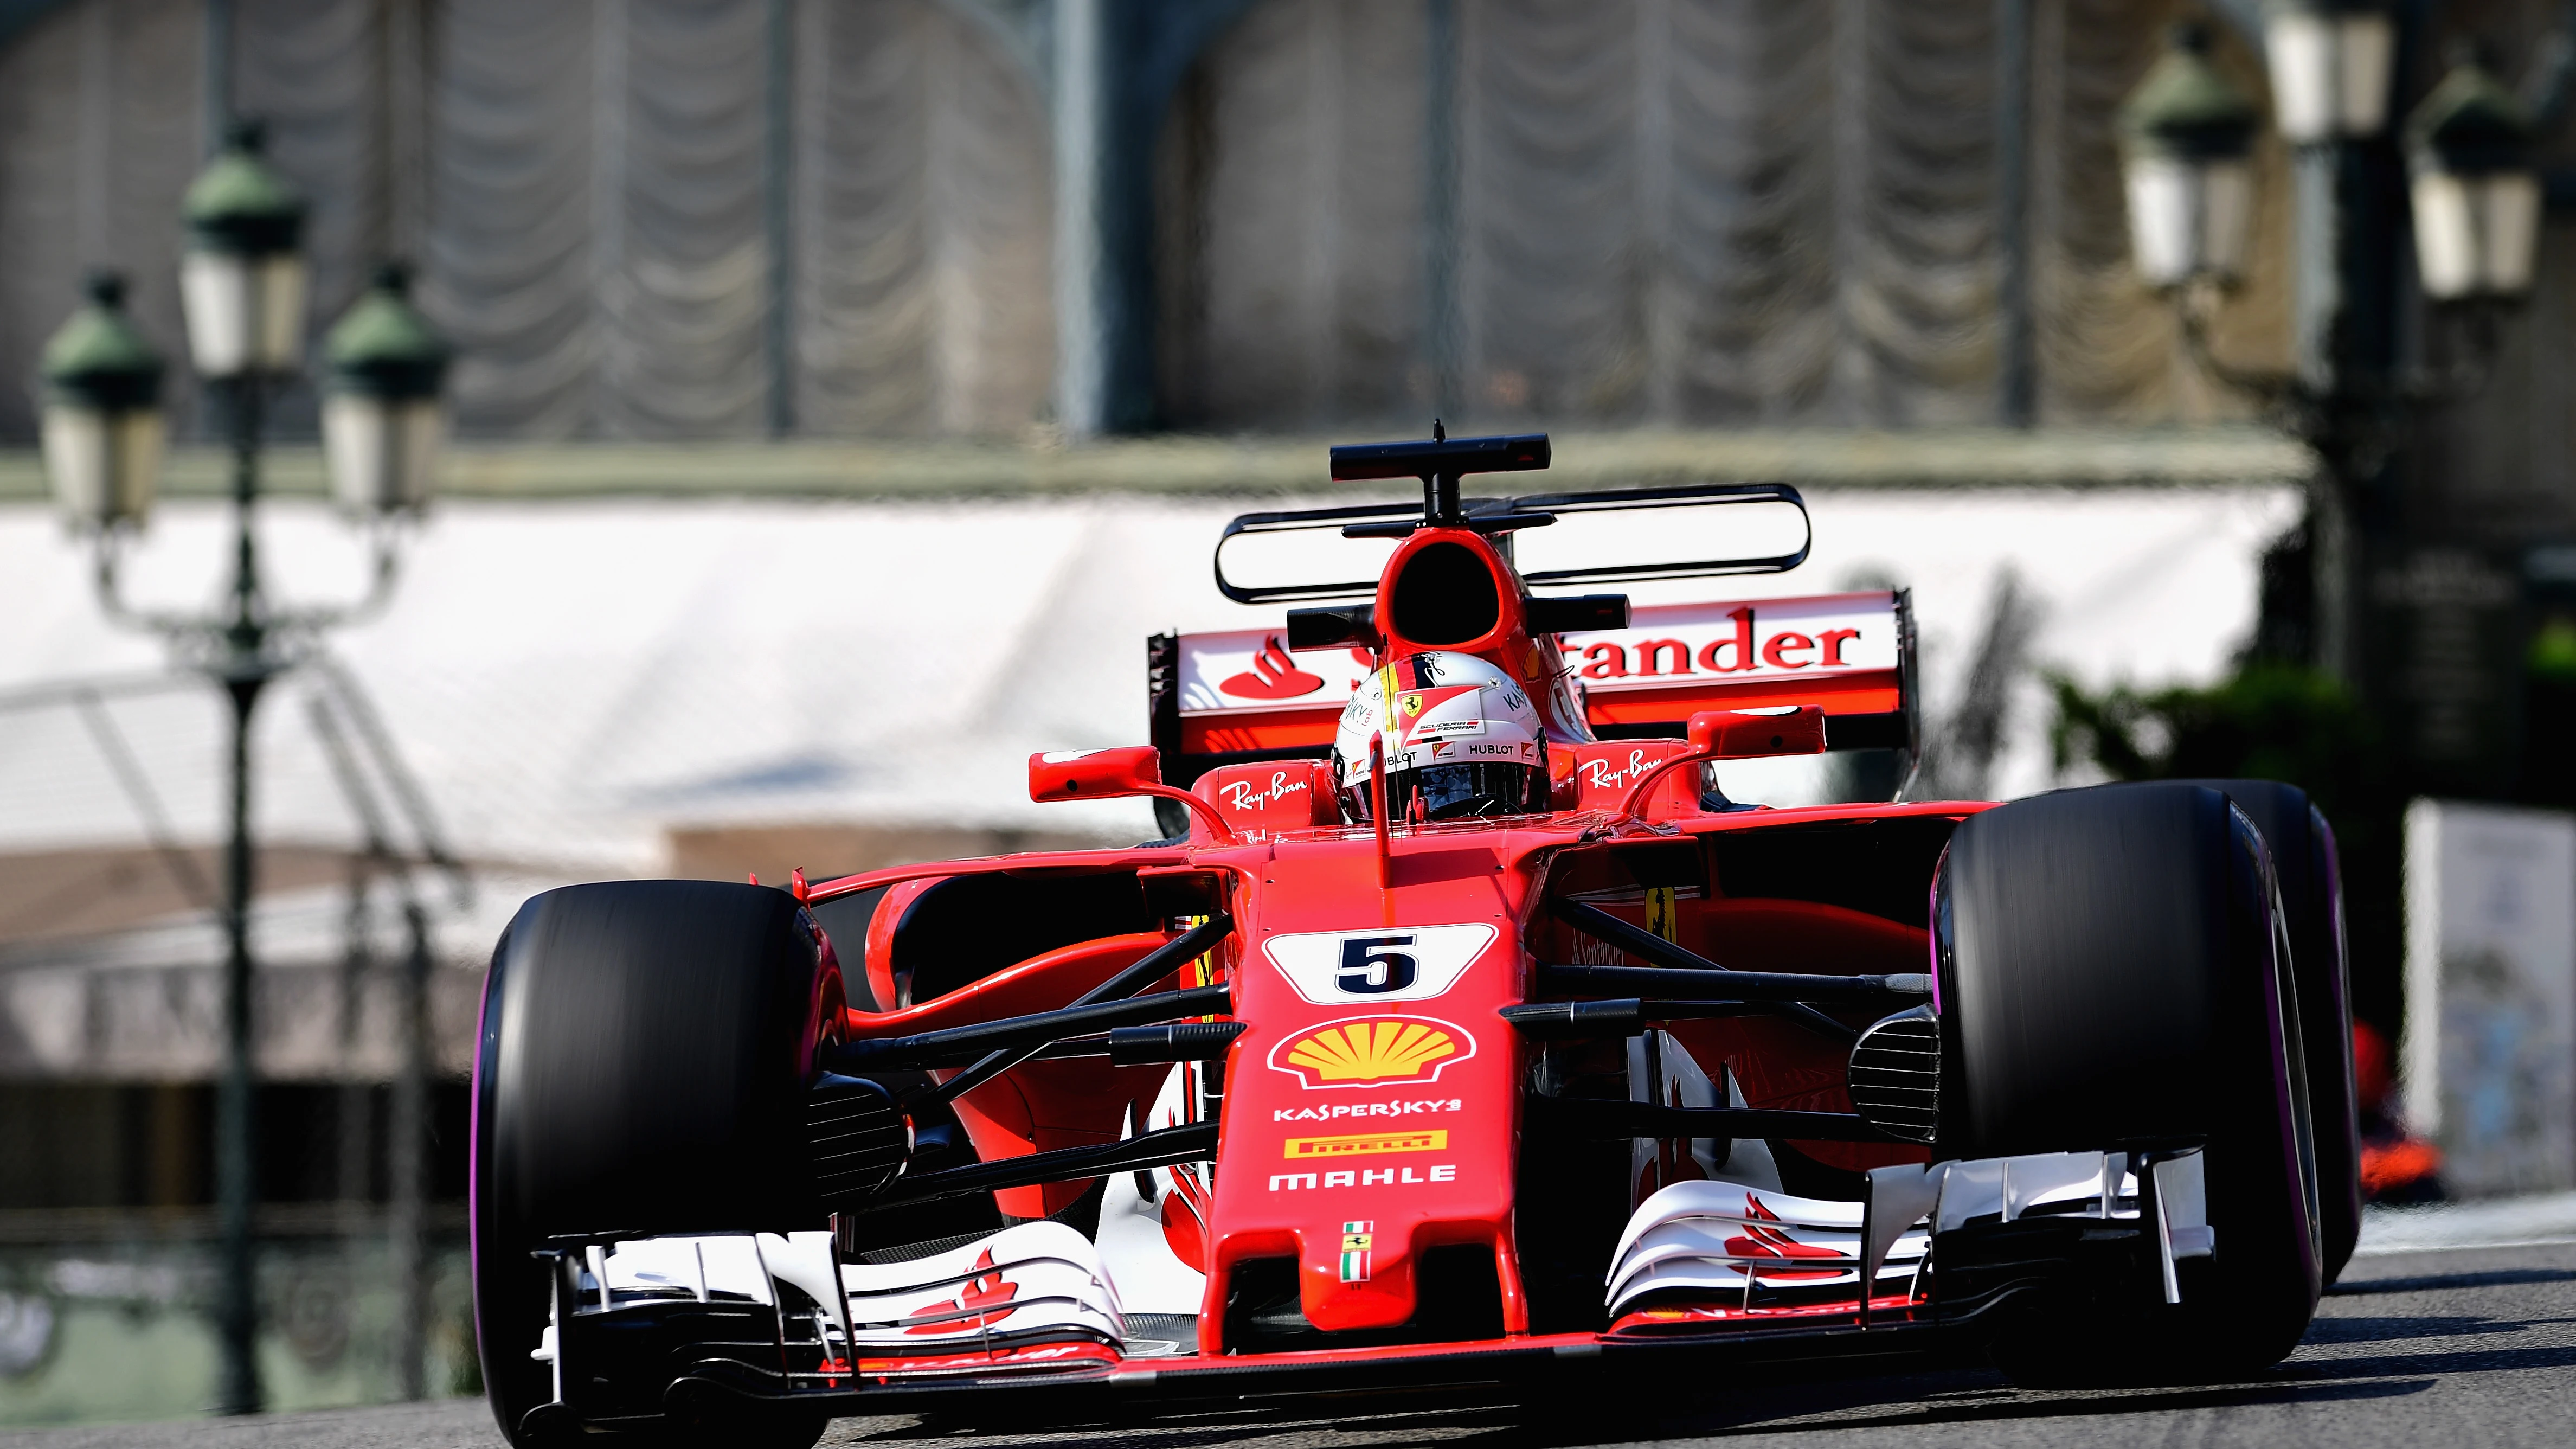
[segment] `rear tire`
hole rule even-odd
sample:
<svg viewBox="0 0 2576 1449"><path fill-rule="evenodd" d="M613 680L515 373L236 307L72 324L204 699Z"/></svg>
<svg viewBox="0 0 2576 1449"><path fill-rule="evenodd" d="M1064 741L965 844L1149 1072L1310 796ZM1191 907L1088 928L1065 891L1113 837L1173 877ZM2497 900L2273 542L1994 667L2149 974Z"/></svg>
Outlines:
<svg viewBox="0 0 2576 1449"><path fill-rule="evenodd" d="M547 1272L529 1256L549 1235L612 1230L624 1235L706 1231L792 1231L822 1226L801 1138L802 1096L814 1070L814 1049L840 1000L837 974L824 961L810 919L789 895L773 889L716 882L628 881L566 887L530 899L503 933L486 978L474 1075L470 1221L477 1344L489 1400L503 1434L518 1446L528 1411L552 1399L551 1370L528 1357L548 1319Z"/></svg>
<svg viewBox="0 0 2576 1449"><path fill-rule="evenodd" d="M2225 791L2262 831L2274 863L2286 917L2304 1041L2320 1190L2317 1203L2324 1251L2323 1281L2331 1286L2347 1264L2357 1241L2361 1202L2358 1172L2360 1150L2349 981L2337 851L2331 827L2301 789L2272 780L2211 780L2185 781Z"/></svg>
<svg viewBox="0 0 2576 1449"><path fill-rule="evenodd" d="M2182 1304L2169 1308L2149 1284L2026 1304L1998 1324L1997 1359L2019 1381L2055 1383L2230 1377L2268 1368L2296 1346L2322 1286L2314 1166L2300 1028L2271 863L2253 823L2215 789L2155 783L2060 792L2002 806L1965 820L1954 835L1936 890L1945 1056L1957 1065L1939 1155L1982 1157L2203 1139L2209 1211L2218 1256L2180 1262Z"/></svg>

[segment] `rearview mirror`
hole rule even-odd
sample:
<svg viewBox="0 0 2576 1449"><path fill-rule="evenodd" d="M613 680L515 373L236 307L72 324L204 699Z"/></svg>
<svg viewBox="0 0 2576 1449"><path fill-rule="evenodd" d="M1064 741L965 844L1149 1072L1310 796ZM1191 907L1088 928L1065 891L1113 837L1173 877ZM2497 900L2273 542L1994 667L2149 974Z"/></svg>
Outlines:
<svg viewBox="0 0 2576 1449"><path fill-rule="evenodd" d="M1775 710L1703 711L1689 717L1688 738L1695 748L1725 760L1822 753L1826 750L1825 717L1821 706L1803 705Z"/></svg>
<svg viewBox="0 0 2576 1449"><path fill-rule="evenodd" d="M1155 746L1130 746L1081 751L1045 752L1031 756L1028 763L1030 798L1037 803L1144 796L1173 799L1188 808L1220 842L1234 842L1235 834L1211 803L1190 792L1160 782L1160 751Z"/></svg>
<svg viewBox="0 0 2576 1449"><path fill-rule="evenodd" d="M1151 745L1079 751L1046 752L1029 757L1030 798L1038 802L1135 796L1161 784L1159 750Z"/></svg>

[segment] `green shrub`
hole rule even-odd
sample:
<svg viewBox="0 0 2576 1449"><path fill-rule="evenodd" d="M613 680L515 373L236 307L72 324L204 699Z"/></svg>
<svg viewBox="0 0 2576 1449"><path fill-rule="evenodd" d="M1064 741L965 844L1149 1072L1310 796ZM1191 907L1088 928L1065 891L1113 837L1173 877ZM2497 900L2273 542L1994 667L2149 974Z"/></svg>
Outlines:
<svg viewBox="0 0 2576 1449"><path fill-rule="evenodd" d="M2060 772L2088 763L2117 780L2214 777L2277 779L2301 787L2324 814L2336 833L2345 886L2346 918L2356 1012L2391 1034L2399 1027L2403 793L2392 772L2383 733L2347 687L2330 675L2297 665L2259 660L2210 686L2139 690L2120 685L2092 694L2064 675L2049 676L2057 707L2050 738Z"/></svg>

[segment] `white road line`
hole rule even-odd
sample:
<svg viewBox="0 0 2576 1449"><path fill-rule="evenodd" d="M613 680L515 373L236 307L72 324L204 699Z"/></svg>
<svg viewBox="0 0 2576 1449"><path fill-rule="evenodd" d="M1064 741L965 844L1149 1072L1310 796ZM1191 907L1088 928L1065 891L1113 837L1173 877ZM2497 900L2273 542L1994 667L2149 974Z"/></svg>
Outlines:
<svg viewBox="0 0 2576 1449"><path fill-rule="evenodd" d="M2576 1191L2523 1197L2400 1208L2365 1208L2355 1257L2456 1249L2549 1246L2576 1243Z"/></svg>

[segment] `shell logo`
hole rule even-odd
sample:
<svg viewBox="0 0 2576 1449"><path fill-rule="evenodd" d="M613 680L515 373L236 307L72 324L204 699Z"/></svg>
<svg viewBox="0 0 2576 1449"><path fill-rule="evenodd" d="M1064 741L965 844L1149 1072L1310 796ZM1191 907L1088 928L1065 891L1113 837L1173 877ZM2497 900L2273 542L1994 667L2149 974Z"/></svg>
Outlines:
<svg viewBox="0 0 2576 1449"><path fill-rule="evenodd" d="M1426 1083L1435 1081L1449 1065L1472 1058L1477 1047L1471 1034L1450 1022L1424 1017L1367 1016L1337 1020L1275 1046L1268 1061L1271 1068L1297 1076L1308 1089Z"/></svg>

